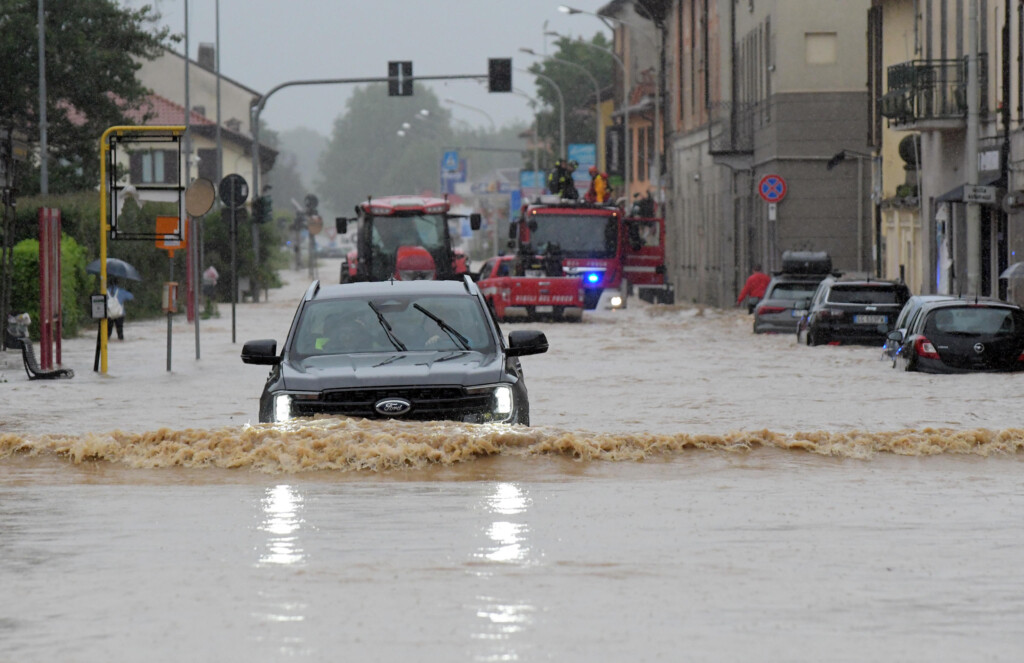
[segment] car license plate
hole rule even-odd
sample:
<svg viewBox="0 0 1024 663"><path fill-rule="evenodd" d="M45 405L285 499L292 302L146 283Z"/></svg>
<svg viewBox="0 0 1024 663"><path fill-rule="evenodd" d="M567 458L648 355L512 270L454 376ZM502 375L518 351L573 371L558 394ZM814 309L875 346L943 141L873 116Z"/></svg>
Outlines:
<svg viewBox="0 0 1024 663"><path fill-rule="evenodd" d="M854 315L854 322L858 324L882 324L886 323L886 316L882 315Z"/></svg>
<svg viewBox="0 0 1024 663"><path fill-rule="evenodd" d="M535 306L535 312L539 314L549 313L553 313L553 306Z"/></svg>
<svg viewBox="0 0 1024 663"><path fill-rule="evenodd" d="M806 310L800 310L794 309L792 310L791 311L791 316L794 317L803 317L803 316L806 312Z"/></svg>

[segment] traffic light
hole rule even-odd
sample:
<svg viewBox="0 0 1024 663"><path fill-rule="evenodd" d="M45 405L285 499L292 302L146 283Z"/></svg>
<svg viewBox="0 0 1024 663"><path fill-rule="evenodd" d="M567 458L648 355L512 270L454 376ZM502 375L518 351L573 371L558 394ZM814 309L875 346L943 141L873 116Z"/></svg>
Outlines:
<svg viewBox="0 0 1024 663"><path fill-rule="evenodd" d="M413 96L412 61L389 61L388 66L388 92L389 96Z"/></svg>
<svg viewBox="0 0 1024 663"><path fill-rule="evenodd" d="M317 214L318 202L319 202L317 196L313 194L307 194L304 199L305 210L306 216L312 216Z"/></svg>
<svg viewBox="0 0 1024 663"><path fill-rule="evenodd" d="M489 92L512 92L512 62L511 58L491 58L488 62L488 80Z"/></svg>
<svg viewBox="0 0 1024 663"><path fill-rule="evenodd" d="M264 195L255 198L253 202L252 218L254 223L261 224L269 221L272 217L272 200L270 196Z"/></svg>

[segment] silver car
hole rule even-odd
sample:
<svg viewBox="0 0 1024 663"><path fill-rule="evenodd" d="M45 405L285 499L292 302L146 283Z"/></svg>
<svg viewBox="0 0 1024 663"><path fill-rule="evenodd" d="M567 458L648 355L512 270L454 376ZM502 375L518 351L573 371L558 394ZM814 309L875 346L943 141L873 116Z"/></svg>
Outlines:
<svg viewBox="0 0 1024 663"><path fill-rule="evenodd" d="M795 333L799 322L806 311L807 304L814 294L820 282L827 275L803 275L781 274L773 277L766 290L765 295L754 309L753 333Z"/></svg>

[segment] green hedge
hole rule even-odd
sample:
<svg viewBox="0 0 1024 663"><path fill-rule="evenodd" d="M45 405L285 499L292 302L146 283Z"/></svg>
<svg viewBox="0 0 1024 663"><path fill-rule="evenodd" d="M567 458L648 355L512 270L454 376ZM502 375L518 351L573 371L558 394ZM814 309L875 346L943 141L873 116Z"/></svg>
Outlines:
<svg viewBox="0 0 1024 663"><path fill-rule="evenodd" d="M73 238L62 233L61 250L61 293L64 336L75 336L84 322L88 297L86 290L86 252ZM40 332L40 291L39 242L35 239L27 239L18 243L13 249L13 271L11 312L15 314L28 312L32 319L30 334L34 340L38 340Z"/></svg>

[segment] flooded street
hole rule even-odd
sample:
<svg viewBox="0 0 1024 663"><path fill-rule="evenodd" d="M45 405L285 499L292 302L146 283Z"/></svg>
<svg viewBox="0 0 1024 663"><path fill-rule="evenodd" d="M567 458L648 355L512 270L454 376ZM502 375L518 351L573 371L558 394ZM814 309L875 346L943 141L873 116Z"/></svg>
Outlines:
<svg viewBox="0 0 1024 663"><path fill-rule="evenodd" d="M174 370L165 371L165 322L127 322L125 342L111 344L109 376L91 373L94 337L65 342L65 364L77 370L74 380L31 383L11 369L0 384L0 661L358 660L363 661L714 661L1017 660L1024 643L1024 574L1021 570L1024 436L1018 407L1021 375L925 376L895 373L867 347L797 347L790 337L753 336L745 313L636 305L624 312L588 315L582 324L505 325L505 329L542 327L552 344L549 354L525 358L534 427L525 429L446 424L390 424L326 419L279 427L256 424L256 402L266 371L239 360L241 341L283 337L306 280L292 272L268 303L239 305L239 343L230 343L230 306L203 326L202 359L195 361L192 328L175 320Z"/></svg>

